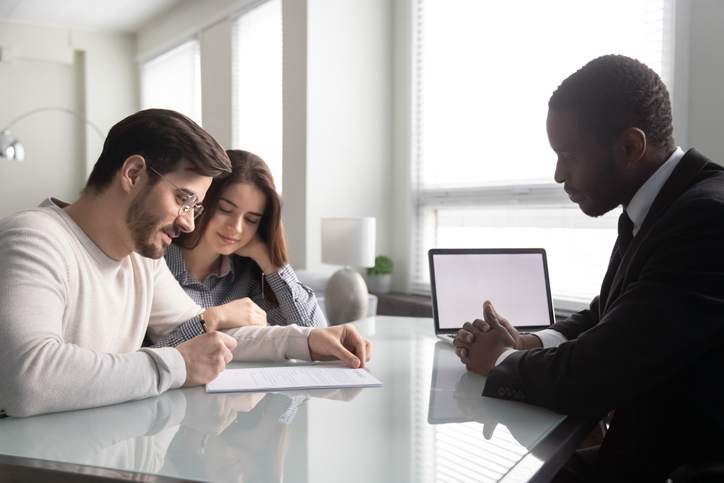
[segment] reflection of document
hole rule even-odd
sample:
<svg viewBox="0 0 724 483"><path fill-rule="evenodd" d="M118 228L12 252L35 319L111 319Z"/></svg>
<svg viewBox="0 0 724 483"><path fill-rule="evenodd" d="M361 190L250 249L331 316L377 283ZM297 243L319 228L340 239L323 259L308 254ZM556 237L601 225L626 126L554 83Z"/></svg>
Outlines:
<svg viewBox="0 0 724 483"><path fill-rule="evenodd" d="M356 369L334 366L296 366L232 369L225 370L215 379L206 385L207 393L224 392L249 392L333 388L368 387L377 387L383 385L380 381L364 369Z"/></svg>

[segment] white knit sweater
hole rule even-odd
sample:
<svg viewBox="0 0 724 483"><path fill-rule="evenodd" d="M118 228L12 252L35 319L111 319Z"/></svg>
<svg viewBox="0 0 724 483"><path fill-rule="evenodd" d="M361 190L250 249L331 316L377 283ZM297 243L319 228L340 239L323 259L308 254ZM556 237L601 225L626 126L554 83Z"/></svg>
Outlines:
<svg viewBox="0 0 724 483"><path fill-rule="evenodd" d="M197 315L203 310L187 296L170 273L163 259L152 260L133 253L118 262L105 255L68 215L50 199L38 208L21 212L0 221L0 410L13 417L106 405L153 396L182 385L186 378L185 362L175 348L140 349L147 327L156 335L167 333L178 324ZM242 328L231 332L240 342L233 355L236 360L269 360L289 358L310 359L306 337L311 329L290 326Z"/></svg>

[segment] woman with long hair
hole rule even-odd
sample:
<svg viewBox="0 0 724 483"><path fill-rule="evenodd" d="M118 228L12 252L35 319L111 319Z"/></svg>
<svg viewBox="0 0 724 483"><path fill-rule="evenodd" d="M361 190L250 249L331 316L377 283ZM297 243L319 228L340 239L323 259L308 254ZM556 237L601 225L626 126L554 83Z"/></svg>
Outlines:
<svg viewBox="0 0 724 483"><path fill-rule="evenodd" d="M214 179L203 202L204 210L193 232L182 234L169 248L165 256L169 269L189 296L203 308L235 304L235 314L242 314L233 327L216 326L214 320L203 320L209 327L202 327L198 321L192 320L180 325L170 334L159 341L155 345L176 345L208 330L228 329L246 325L290 325L325 327L327 323L312 290L301 283L289 264L281 219L281 202L268 166L260 157L246 151L228 150L232 166L232 174Z"/></svg>

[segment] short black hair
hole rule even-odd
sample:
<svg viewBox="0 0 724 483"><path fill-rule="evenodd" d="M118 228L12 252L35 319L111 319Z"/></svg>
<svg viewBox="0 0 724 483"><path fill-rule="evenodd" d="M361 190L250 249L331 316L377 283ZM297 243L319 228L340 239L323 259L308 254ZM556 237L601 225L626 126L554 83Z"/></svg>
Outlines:
<svg viewBox="0 0 724 483"><path fill-rule="evenodd" d="M86 188L99 192L108 186L127 158L133 155L142 155L148 164L161 174L175 170L184 161L188 162L191 169L205 176L214 177L231 172L231 165L227 154L214 138L189 118L175 111L163 109L148 109L134 113L114 125L109 132L104 143L103 149L87 181Z"/></svg>
<svg viewBox="0 0 724 483"><path fill-rule="evenodd" d="M549 109L557 111L569 111L575 113L582 128L591 134L601 143L607 143L626 128L633 127L640 129L645 133L649 143L654 144L665 149L673 149L674 144L671 106L669 92L658 74L640 61L621 55L605 55L589 62L562 82L549 99Z"/></svg>

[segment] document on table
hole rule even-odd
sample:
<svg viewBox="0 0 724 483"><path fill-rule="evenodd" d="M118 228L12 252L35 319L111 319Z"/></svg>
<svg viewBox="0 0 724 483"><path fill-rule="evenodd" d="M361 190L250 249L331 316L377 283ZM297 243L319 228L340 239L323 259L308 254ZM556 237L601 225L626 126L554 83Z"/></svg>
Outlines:
<svg viewBox="0 0 724 483"><path fill-rule="evenodd" d="M254 392L333 388L357 388L382 386L381 382L364 369L354 369L338 366L313 365L309 366L294 366L230 369L225 370L215 379L206 385L206 393L231 392Z"/></svg>

